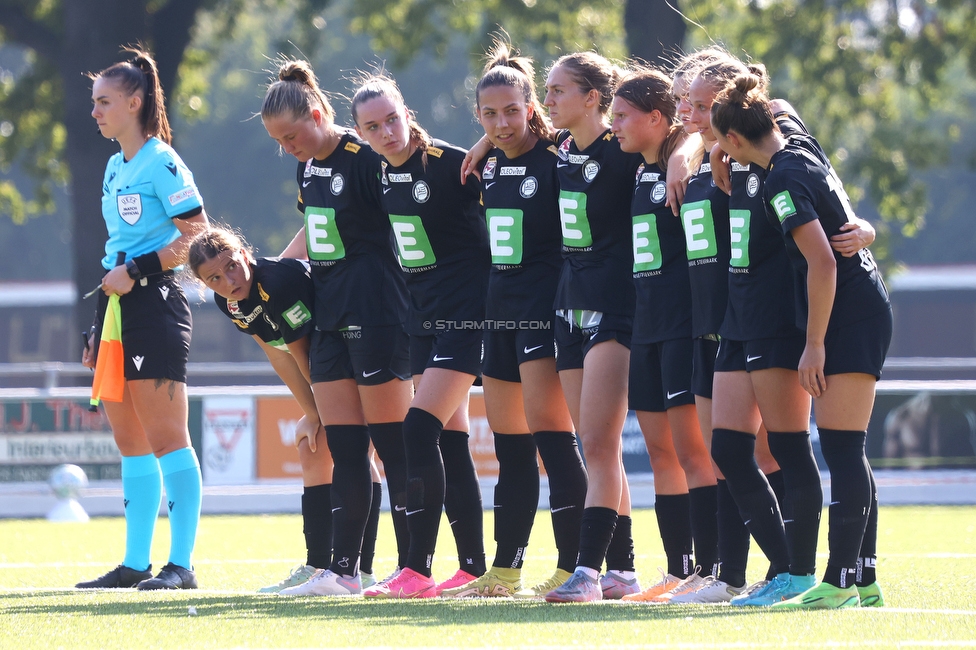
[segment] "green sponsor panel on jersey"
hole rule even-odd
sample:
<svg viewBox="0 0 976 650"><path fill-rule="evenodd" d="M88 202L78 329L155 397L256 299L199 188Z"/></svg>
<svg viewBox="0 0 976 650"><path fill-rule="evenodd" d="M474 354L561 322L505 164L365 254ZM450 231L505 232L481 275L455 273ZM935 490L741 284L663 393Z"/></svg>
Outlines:
<svg viewBox="0 0 976 650"><path fill-rule="evenodd" d="M582 248L592 246L593 242L586 210L587 196L582 193L565 191L561 190L558 198L563 241L565 247Z"/></svg>
<svg viewBox="0 0 976 650"><path fill-rule="evenodd" d="M634 260L633 273L660 269L662 265L662 257L661 246L656 224L656 214L650 214L633 216L632 234Z"/></svg>
<svg viewBox="0 0 976 650"><path fill-rule="evenodd" d="M283 312L282 316L292 329L297 329L312 319L311 313L301 300Z"/></svg>
<svg viewBox="0 0 976 650"><path fill-rule="evenodd" d="M493 265L514 265L521 264L523 256L523 211L518 209L500 209L490 208L485 211Z"/></svg>
<svg viewBox="0 0 976 650"><path fill-rule="evenodd" d="M781 223L788 217L796 213L796 209L789 191L784 191L777 194L771 199L770 203L773 208L776 215Z"/></svg>
<svg viewBox="0 0 976 650"><path fill-rule="evenodd" d="M389 218L397 241L398 253L401 265L406 268L413 268L434 265L436 261L429 239L420 217L412 215L396 215L390 214Z"/></svg>
<svg viewBox="0 0 976 650"><path fill-rule="evenodd" d="M749 253L749 247L751 216L751 211L745 210L732 209L729 211L730 217L731 251L730 266L740 268L748 268L750 264Z"/></svg>
<svg viewBox="0 0 976 650"><path fill-rule="evenodd" d="M307 246L309 259L317 261L330 261L345 258L345 248L335 223L335 210L331 208L311 207L306 207L305 212Z"/></svg>
<svg viewBox="0 0 976 650"><path fill-rule="evenodd" d="M687 259L692 260L716 256L718 252L718 246L715 231L714 219L712 214L710 201L707 200L683 204L681 208L681 216L686 242Z"/></svg>

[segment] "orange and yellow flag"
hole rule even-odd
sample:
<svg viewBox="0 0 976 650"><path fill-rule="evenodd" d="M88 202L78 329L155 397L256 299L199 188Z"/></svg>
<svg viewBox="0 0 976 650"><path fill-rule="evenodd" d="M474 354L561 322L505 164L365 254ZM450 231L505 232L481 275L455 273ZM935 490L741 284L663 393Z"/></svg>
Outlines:
<svg viewBox="0 0 976 650"><path fill-rule="evenodd" d="M95 407L102 401L123 402L125 385L124 366L124 354L121 337L121 312L119 295L115 294L109 297L101 332L92 389L91 406Z"/></svg>

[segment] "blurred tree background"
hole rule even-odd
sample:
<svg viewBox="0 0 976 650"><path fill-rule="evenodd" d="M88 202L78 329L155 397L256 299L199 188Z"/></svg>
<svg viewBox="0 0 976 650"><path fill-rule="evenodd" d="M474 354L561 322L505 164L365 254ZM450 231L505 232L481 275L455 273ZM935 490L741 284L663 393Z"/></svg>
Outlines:
<svg viewBox="0 0 976 650"><path fill-rule="evenodd" d="M397 77L408 103L433 135L466 147L480 135L472 114L472 89L492 33L504 29L517 46L537 59L541 81L545 66L562 53L589 48L621 60L634 56L656 63L677 52L717 42L739 56L763 62L772 74L774 94L793 103L829 152L860 212L881 224L877 249L888 264L976 262L976 232L970 217L976 184L976 0L480 0L57 0L0 0L0 279L75 279L82 293L97 284L105 233L98 207L104 162L118 148L98 135L90 116L90 82L84 74L118 61L120 44L142 42L156 52L168 97L178 150L192 169L212 217L240 228L263 255L277 254L301 224L295 206L294 159L279 154L256 117L275 56L307 57L333 98L341 122L349 123L347 100L357 72L381 65Z"/></svg>

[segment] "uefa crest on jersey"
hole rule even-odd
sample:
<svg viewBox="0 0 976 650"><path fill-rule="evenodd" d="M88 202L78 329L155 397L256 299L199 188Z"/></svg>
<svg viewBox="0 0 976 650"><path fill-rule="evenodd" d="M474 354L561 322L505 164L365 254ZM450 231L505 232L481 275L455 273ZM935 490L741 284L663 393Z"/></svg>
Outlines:
<svg viewBox="0 0 976 650"><path fill-rule="evenodd" d="M666 185L663 181L659 181L654 184L651 190L651 200L655 203L661 203L666 197Z"/></svg>
<svg viewBox="0 0 976 650"><path fill-rule="evenodd" d="M582 173L585 181L589 183L593 181L597 175L600 169L600 166L598 162L590 160L583 165Z"/></svg>
<svg viewBox="0 0 976 650"><path fill-rule="evenodd" d="M538 182L536 178L532 176L527 177L521 182L519 190L521 196L526 199L531 198L537 192L538 186Z"/></svg>
<svg viewBox="0 0 976 650"><path fill-rule="evenodd" d="M121 194L117 196L117 204L120 217L128 224L133 225L138 221L142 214L142 208L141 195L137 193L133 194Z"/></svg>
<svg viewBox="0 0 976 650"><path fill-rule="evenodd" d="M759 190L760 183L757 173L751 173L748 177L746 181L746 192L749 197L755 197Z"/></svg>
<svg viewBox="0 0 976 650"><path fill-rule="evenodd" d="M338 196L343 191L344 187L344 179L341 174L337 174L333 176L330 185L330 189L333 195Z"/></svg>
<svg viewBox="0 0 976 650"><path fill-rule="evenodd" d="M482 172L482 179L489 179L494 178L495 171L497 163L496 157L489 157L486 162Z"/></svg>
<svg viewBox="0 0 976 650"><path fill-rule="evenodd" d="M412 195L415 201L419 203L425 203L430 197L430 189L428 184L425 181L421 180L415 183L412 190Z"/></svg>

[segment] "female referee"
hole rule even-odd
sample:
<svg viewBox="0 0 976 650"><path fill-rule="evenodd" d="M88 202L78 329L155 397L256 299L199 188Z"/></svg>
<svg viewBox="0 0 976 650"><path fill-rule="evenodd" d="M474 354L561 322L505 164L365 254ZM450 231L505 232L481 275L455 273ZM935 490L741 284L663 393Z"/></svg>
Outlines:
<svg viewBox="0 0 976 650"><path fill-rule="evenodd" d="M567 580L575 567L579 546L579 530L587 482L571 419L556 371L552 307L561 265L555 135L536 96L532 60L513 53L509 44L499 40L489 53L483 75L476 88L476 112L492 146L480 171L482 194L491 245L492 267L489 279L483 374L485 402L499 466L494 508L496 551L493 564L485 575L464 586L446 591L441 595L457 597L541 597ZM539 496L538 450L548 474L550 509L558 554L555 574L545 582L522 591L521 570Z"/></svg>
<svg viewBox="0 0 976 650"><path fill-rule="evenodd" d="M402 327L405 314L405 289L390 244L390 225L380 203L380 158L353 133L335 125L333 108L319 87L311 67L305 61L282 61L276 81L268 87L260 114L268 134L288 153L298 159L299 208L306 221L282 255L308 259L311 266L316 308L309 355L312 387L334 461L333 502L333 560L328 570L286 592L290 595L341 595L362 593L359 560L369 514L380 494L372 485L368 452L371 437L386 471L401 563L405 560L406 536L404 516L406 480L401 426L411 398L407 343Z"/></svg>
<svg viewBox="0 0 976 650"><path fill-rule="evenodd" d="M406 515L411 538L406 563L397 576L366 591L364 596L382 598L427 598L474 580L486 573L480 488L468 446L467 396L474 380L481 374L482 334L490 261L487 232L479 211L479 190L476 178L462 185L459 180L464 151L444 142L432 139L412 117L394 80L381 74L365 78L352 96L351 108L357 131L383 159L381 178L383 205L392 227L411 303L406 327L410 338L410 366L416 390L402 428L407 460ZM457 543L460 568L451 578L437 585L430 575L442 508L446 510Z"/></svg>
<svg viewBox="0 0 976 650"><path fill-rule="evenodd" d="M768 170L763 189L768 215L783 231L787 250L800 283L795 295L797 327L805 331L805 343L799 360L798 383L812 397L824 456L831 475L831 503L829 509L829 557L822 582L787 600L772 604L775 609L814 609L859 606L862 595L867 606L884 604L875 576L876 518L874 479L864 452L866 429L874 403L875 386L890 342L892 321L890 302L873 258L866 248L849 257L831 248L830 239L855 218L847 196L819 146L811 138L796 134L787 140L776 127L759 77L748 73L737 76L717 99L712 109L712 122L723 150L740 163L755 163Z"/></svg>
<svg viewBox="0 0 976 650"><path fill-rule="evenodd" d="M121 151L110 158L104 175L102 211L109 235L102 264L107 271L102 283L97 320L81 362L87 367L95 367L97 334L110 295L120 295L125 382L123 402L103 404L122 458L122 479L127 533L125 557L120 565L97 579L75 585L79 588L197 589L192 561L202 497L201 472L187 429L186 365L191 333L191 316L187 301L173 270L184 263L190 239L207 228L207 217L191 172L170 145L171 134L156 65L149 52L125 47L131 59L113 65L93 76L92 115L104 137L118 141ZM150 549L161 496L160 474L166 489L171 536L170 559L155 578L151 574ZM113 266L124 251L125 265Z"/></svg>

